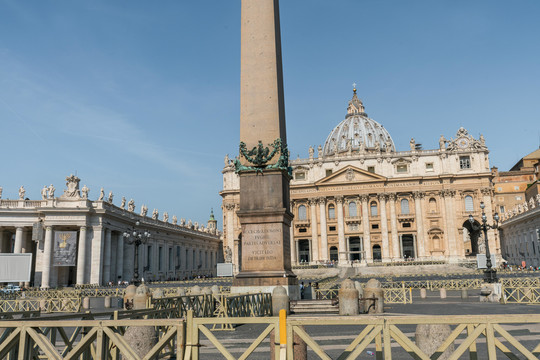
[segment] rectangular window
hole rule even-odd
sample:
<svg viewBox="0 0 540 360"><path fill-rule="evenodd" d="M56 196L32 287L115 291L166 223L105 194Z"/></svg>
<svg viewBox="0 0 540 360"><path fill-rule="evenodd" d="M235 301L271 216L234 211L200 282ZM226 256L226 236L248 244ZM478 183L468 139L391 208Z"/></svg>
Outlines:
<svg viewBox="0 0 540 360"><path fill-rule="evenodd" d="M372 224L371 227L373 229L379 229L379 225L377 224Z"/></svg>
<svg viewBox="0 0 540 360"><path fill-rule="evenodd" d="M505 212L505 207L501 205L500 208L500 212L503 213Z"/></svg>
<svg viewBox="0 0 540 360"><path fill-rule="evenodd" d="M305 172L298 172L296 173L295 174L295 180L305 180Z"/></svg>
<svg viewBox="0 0 540 360"><path fill-rule="evenodd" d="M501 192L502 191L502 187L498 187L497 190L497 191Z"/></svg>
<svg viewBox="0 0 540 360"><path fill-rule="evenodd" d="M169 270L173 270L174 263L173 254L173 249L171 248L169 248Z"/></svg>
<svg viewBox="0 0 540 360"><path fill-rule="evenodd" d="M326 176L328 176L332 174L332 170L330 169L326 169Z"/></svg>
<svg viewBox="0 0 540 360"><path fill-rule="evenodd" d="M411 226L412 225L408 222L404 222L402 225L403 228L410 228Z"/></svg>
<svg viewBox="0 0 540 360"><path fill-rule="evenodd" d="M336 231L336 227L334 226L330 226L329 229L329 231Z"/></svg>
<svg viewBox="0 0 540 360"><path fill-rule="evenodd" d="M520 187L518 186L514 186L514 190L520 190Z"/></svg>
<svg viewBox="0 0 540 360"><path fill-rule="evenodd" d="M160 247L158 249L158 270L161 271L163 270L163 249L164 248Z"/></svg>
<svg viewBox="0 0 540 360"><path fill-rule="evenodd" d="M515 200L521 201L522 199L522 197L521 196L517 196L516 195Z"/></svg>
<svg viewBox="0 0 540 360"><path fill-rule="evenodd" d="M181 255L181 250L180 246L177 246L176 249L176 268L179 269L181 265L181 260L180 253Z"/></svg>
<svg viewBox="0 0 540 360"><path fill-rule="evenodd" d="M152 271L152 246L150 245L148 245L147 249L147 253L146 266L148 270L148 271Z"/></svg>
<svg viewBox="0 0 540 360"><path fill-rule="evenodd" d="M405 165L397 165L396 168L397 173L407 173L408 171L408 167L405 163Z"/></svg>
<svg viewBox="0 0 540 360"><path fill-rule="evenodd" d="M469 169L471 168L471 164L470 157L468 156L460 156L459 159L460 165L460 169Z"/></svg>
<svg viewBox="0 0 540 360"><path fill-rule="evenodd" d="M373 166L368 166L367 169L367 171L371 173L375 173L375 167Z"/></svg>
<svg viewBox="0 0 540 360"><path fill-rule="evenodd" d="M300 228L299 231L300 233L304 233L308 231L307 230L306 228Z"/></svg>
<svg viewBox="0 0 540 360"><path fill-rule="evenodd" d="M434 167L433 163L426 163L425 165L427 173L428 172L430 172L434 171Z"/></svg>

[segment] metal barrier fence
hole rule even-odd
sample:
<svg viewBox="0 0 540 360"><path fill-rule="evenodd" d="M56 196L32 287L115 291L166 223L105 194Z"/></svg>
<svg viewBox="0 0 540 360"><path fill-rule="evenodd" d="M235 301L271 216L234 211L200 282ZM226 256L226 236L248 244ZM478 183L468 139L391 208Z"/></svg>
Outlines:
<svg viewBox="0 0 540 360"><path fill-rule="evenodd" d="M501 302L505 304L510 303L519 303L536 304L540 304L540 287L502 287L502 295Z"/></svg>
<svg viewBox="0 0 540 360"><path fill-rule="evenodd" d="M48 313L63 312L79 312L82 305L82 299L78 297L76 298L41 299L27 299L5 300L0 300L0 312L40 311Z"/></svg>
<svg viewBox="0 0 540 360"><path fill-rule="evenodd" d="M387 304L394 304L398 303L405 304L412 304L412 290L403 286L399 288L383 288L384 292L384 302ZM338 296L339 289L316 289L316 299L324 300L337 298Z"/></svg>
<svg viewBox="0 0 540 360"><path fill-rule="evenodd" d="M474 316L373 316L306 318L290 318L280 324L278 317L253 318L195 318L190 310L185 320L177 319L125 320L45 320L7 321L1 325L6 329L0 336L0 359L119 359L120 355L130 359L140 359L128 340L124 337L127 327L136 326L154 327L158 335L158 341L144 358L174 358L188 360L199 360L202 340L206 338L211 345L205 344L204 349L219 353L227 359L245 359L256 351L270 334L274 330L276 339L280 338L280 328L285 330L286 359L294 360L293 347L295 335L301 338L319 359L331 360L322 340L312 335L315 328L323 327L328 334L336 326L336 333L343 326L353 326L357 329L351 342L345 345L339 359L356 359L369 347L374 347L376 358L390 359L394 356L408 356L424 360L436 359L455 342L457 343L449 358L455 360L468 354L471 359L485 358L491 360L497 359L498 353L512 359L518 359L520 355L527 359L537 359L540 354L540 340L519 340L508 332L510 328L524 324L534 327L540 326L540 315L496 315ZM211 331L211 326L231 324L262 324L262 331L252 334L252 344L237 357L228 342L221 341ZM432 357L422 351L414 341L414 327L420 324L446 324L451 326L451 331ZM277 343L274 360L280 359Z"/></svg>

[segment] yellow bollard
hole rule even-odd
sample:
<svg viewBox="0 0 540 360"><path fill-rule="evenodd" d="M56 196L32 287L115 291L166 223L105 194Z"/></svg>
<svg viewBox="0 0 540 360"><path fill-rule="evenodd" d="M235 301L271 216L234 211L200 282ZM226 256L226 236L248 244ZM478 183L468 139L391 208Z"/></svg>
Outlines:
<svg viewBox="0 0 540 360"><path fill-rule="evenodd" d="M286 358L286 346L287 342L286 329L286 323L287 313L285 309L281 309L279 312L279 324L280 346L280 360L285 360Z"/></svg>

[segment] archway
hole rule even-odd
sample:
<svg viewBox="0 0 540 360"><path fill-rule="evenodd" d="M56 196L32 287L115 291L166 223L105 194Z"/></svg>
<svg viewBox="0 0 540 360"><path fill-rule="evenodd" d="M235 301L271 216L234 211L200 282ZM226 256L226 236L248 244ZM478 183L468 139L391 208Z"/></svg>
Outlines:
<svg viewBox="0 0 540 360"><path fill-rule="evenodd" d="M374 245L372 249L373 259L375 261L381 261L382 259L381 250L381 246L377 244L375 245Z"/></svg>
<svg viewBox="0 0 540 360"><path fill-rule="evenodd" d="M298 249L299 254L298 255L298 259L300 263L308 263L311 261L310 256L310 247L309 240L298 240Z"/></svg>
<svg viewBox="0 0 540 360"><path fill-rule="evenodd" d="M360 255L361 248L361 244L360 237L352 237L350 238L349 239L349 260L353 261L357 260L361 260L361 253Z"/></svg>
<svg viewBox="0 0 540 360"><path fill-rule="evenodd" d="M472 223L468 220L463 223L464 232L464 236L468 238L466 240L470 241L471 251L468 255L475 256L480 253L479 248L479 239L481 238L480 223L476 220Z"/></svg>
<svg viewBox="0 0 540 360"><path fill-rule="evenodd" d="M338 261L338 250L336 246L331 246L330 249L330 260L333 261Z"/></svg>

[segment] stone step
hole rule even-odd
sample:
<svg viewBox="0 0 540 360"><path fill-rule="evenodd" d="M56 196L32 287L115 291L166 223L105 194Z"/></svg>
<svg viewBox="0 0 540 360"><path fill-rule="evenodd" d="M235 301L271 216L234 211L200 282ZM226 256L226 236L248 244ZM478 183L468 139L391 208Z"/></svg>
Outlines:
<svg viewBox="0 0 540 360"><path fill-rule="evenodd" d="M300 313L338 313L339 309L337 304L333 304L332 300L300 300L298 301L292 301L290 305L291 311L297 314Z"/></svg>

